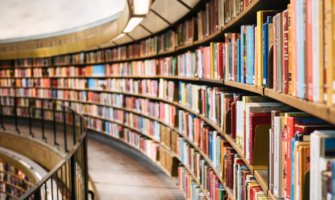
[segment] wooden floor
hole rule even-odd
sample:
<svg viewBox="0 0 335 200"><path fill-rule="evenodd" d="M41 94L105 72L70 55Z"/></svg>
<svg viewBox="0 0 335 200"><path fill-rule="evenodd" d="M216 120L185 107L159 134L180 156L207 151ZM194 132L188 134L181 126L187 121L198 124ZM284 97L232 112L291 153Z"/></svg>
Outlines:
<svg viewBox="0 0 335 200"><path fill-rule="evenodd" d="M185 197L176 185L176 181L170 178L149 160L145 157L123 145L119 144L103 144L100 142L90 138L88 142L89 174L95 185L101 200L177 200L181 200Z"/></svg>

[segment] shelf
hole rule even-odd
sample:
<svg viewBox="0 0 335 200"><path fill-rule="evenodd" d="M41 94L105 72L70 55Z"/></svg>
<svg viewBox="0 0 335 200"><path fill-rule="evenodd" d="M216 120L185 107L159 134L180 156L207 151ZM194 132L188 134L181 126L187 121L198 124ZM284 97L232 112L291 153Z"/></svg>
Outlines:
<svg viewBox="0 0 335 200"><path fill-rule="evenodd" d="M250 85L237 82L228 81L224 81L224 85L227 86L228 86L244 90L258 94L263 95L264 93L264 88L262 87L257 87L253 85Z"/></svg>
<svg viewBox="0 0 335 200"><path fill-rule="evenodd" d="M329 122L334 124L335 122L335 109L330 107L325 104L323 104L312 102L307 101L293 96L281 93L276 92L272 89L265 88L265 96L267 96L281 102L310 114Z"/></svg>
<svg viewBox="0 0 335 200"><path fill-rule="evenodd" d="M278 199L277 199L269 190L268 192L268 196L270 200L280 200Z"/></svg>
<svg viewBox="0 0 335 200"><path fill-rule="evenodd" d="M260 185L262 189L265 193L268 193L268 170L255 170L254 173L254 175L257 181Z"/></svg>
<svg viewBox="0 0 335 200"><path fill-rule="evenodd" d="M245 158L244 154L238 145L237 145L235 141L230 135L226 134L222 134L223 136L230 145L234 148L237 153L247 166L254 176L255 174L254 172L257 170L264 170L268 168L267 166L256 166L250 165L248 160Z"/></svg>
<svg viewBox="0 0 335 200"><path fill-rule="evenodd" d="M225 188L229 198L231 199L235 199L233 193L233 191L229 188L225 187L227 188Z"/></svg>

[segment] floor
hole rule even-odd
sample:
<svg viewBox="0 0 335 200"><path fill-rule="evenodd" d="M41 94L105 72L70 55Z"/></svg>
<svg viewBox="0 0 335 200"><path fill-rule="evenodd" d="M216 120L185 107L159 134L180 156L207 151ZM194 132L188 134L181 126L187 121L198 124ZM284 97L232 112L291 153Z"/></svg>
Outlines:
<svg viewBox="0 0 335 200"><path fill-rule="evenodd" d="M123 147L124 145L117 144L115 145L107 145L93 139L88 139L89 172L90 176L96 186L100 200L180 200L184 199L182 192L177 188L176 183L149 160L133 151L129 150L129 147Z"/></svg>

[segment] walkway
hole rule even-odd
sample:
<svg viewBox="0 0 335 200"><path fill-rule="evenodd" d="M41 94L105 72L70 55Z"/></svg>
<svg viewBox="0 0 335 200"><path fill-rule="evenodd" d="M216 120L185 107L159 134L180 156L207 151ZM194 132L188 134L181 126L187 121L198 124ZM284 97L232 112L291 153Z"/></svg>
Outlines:
<svg viewBox="0 0 335 200"><path fill-rule="evenodd" d="M129 150L129 148L119 144L115 141L108 145L101 143L105 141L99 141L91 138L97 135L96 133L89 133L88 148L89 174L96 187L101 200L179 200L183 200L184 198L183 194L177 187L174 181L170 178L149 160L145 157L140 155L134 150Z"/></svg>

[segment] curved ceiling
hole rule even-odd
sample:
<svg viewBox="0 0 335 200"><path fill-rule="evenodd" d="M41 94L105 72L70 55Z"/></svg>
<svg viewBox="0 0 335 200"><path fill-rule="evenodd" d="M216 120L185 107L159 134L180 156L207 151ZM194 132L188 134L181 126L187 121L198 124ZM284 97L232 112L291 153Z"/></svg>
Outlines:
<svg viewBox="0 0 335 200"><path fill-rule="evenodd" d="M25 40L49 37L68 33L78 31L96 26L116 19L120 14L126 4L126 0L55 0L1 0L0 13L1 13L0 24L1 29L0 34L0 42L20 41Z"/></svg>

